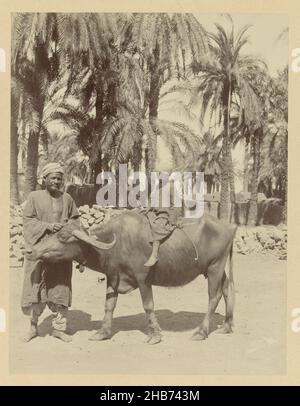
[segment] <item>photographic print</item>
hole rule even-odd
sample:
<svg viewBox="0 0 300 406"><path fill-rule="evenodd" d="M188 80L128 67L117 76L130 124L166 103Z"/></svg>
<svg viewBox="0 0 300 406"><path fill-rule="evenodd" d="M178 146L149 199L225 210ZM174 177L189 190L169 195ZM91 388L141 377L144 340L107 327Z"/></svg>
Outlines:
<svg viewBox="0 0 300 406"><path fill-rule="evenodd" d="M224 1L177 4L154 4L77 2L61 4L53 0L47 5L12 0L11 4L1 5L0 44L0 70L2 134L1 157L3 188L0 202L1 256L0 313L1 385L147 385L297 385L300 323L298 229L300 222L298 210L298 111L300 55L299 9L295 1L254 3ZM120 400L118 391L105 392L101 400Z"/></svg>
<svg viewBox="0 0 300 406"><path fill-rule="evenodd" d="M12 373L173 374L284 374L286 369L286 312L288 81L288 20L285 14L164 13L28 13L12 13L11 66L10 254L10 369ZM158 199L165 191L166 201L157 205L153 195L157 186ZM169 198L173 189L179 204ZM196 182L196 174L202 174L201 182ZM183 177L191 174L190 183Z"/></svg>

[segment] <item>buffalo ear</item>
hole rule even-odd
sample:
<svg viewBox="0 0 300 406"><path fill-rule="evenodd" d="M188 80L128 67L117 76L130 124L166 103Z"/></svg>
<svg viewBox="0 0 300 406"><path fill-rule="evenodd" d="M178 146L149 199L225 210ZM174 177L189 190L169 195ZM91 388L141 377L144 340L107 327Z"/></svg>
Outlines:
<svg viewBox="0 0 300 406"><path fill-rule="evenodd" d="M91 237L82 231L80 230L74 230L72 234L78 239L87 243L91 245L96 248L106 250L110 249L114 246L116 242L116 237L114 233L113 235L113 241L109 243L102 242L95 238Z"/></svg>

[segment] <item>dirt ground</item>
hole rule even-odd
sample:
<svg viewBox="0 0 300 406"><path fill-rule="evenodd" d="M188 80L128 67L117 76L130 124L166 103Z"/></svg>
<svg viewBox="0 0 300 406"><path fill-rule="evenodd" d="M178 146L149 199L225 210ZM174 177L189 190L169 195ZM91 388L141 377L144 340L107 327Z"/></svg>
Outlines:
<svg viewBox="0 0 300 406"><path fill-rule="evenodd" d="M281 261L270 255L251 254L246 256L234 254L234 272L236 291L235 328L234 334L226 335L216 333L217 326L223 322L224 302L220 303L211 325L211 333L206 341L199 342L189 339L206 313L208 300L206 279L200 277L183 288L162 288L154 287L154 296L157 316L163 331L164 339L160 344L150 346L145 343L146 321L138 290L119 297L114 319L114 335L111 340L100 342L89 341L88 338L100 327L104 309L105 281L101 281L104 275L88 270L81 274L74 269L73 284L73 304L69 314L69 331L73 339L72 343L65 343L49 335L51 328L51 314L48 309L41 318L39 330L40 336L25 344L21 339L28 327L28 321L21 311L19 306L22 283L22 268L11 268L10 357L10 365L11 373L24 374L152 374L199 375L206 374L253 375L284 374L286 365L286 261Z"/></svg>

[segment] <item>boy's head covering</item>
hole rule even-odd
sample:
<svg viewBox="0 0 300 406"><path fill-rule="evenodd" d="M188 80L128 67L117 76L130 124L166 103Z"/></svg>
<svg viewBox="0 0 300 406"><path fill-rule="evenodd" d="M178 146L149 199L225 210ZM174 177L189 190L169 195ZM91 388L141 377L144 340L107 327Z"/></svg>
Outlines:
<svg viewBox="0 0 300 406"><path fill-rule="evenodd" d="M42 172L41 174L43 178L44 178L51 173L59 173L64 174L64 171L62 167L59 163L52 162L47 164L43 167Z"/></svg>

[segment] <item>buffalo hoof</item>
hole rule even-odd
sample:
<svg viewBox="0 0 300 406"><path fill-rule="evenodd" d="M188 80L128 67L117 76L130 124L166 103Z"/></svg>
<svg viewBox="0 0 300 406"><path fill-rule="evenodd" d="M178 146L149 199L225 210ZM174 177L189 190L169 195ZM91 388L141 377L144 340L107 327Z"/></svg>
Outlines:
<svg viewBox="0 0 300 406"><path fill-rule="evenodd" d="M215 331L219 334L229 334L233 333L233 331L231 325L227 323L225 323L219 328Z"/></svg>
<svg viewBox="0 0 300 406"><path fill-rule="evenodd" d="M110 333L106 331L100 331L102 330L98 331L89 338L90 341L101 341L112 338Z"/></svg>
<svg viewBox="0 0 300 406"><path fill-rule="evenodd" d="M146 340L146 342L147 344L152 345L160 343L162 340L162 336L159 334L155 334L151 336Z"/></svg>
<svg viewBox="0 0 300 406"><path fill-rule="evenodd" d="M202 341L206 339L207 338L207 334L203 333L205 332L200 332L198 331L194 333L191 338L194 341Z"/></svg>
<svg viewBox="0 0 300 406"><path fill-rule="evenodd" d="M52 333L52 336L61 340L65 342L67 342L67 343L72 341L72 338L67 334L62 331L56 330L54 329Z"/></svg>

